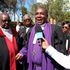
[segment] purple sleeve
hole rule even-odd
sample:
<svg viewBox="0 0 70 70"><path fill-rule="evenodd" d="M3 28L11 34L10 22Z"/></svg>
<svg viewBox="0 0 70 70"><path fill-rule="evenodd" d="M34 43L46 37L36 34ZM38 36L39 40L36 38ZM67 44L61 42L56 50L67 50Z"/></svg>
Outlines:
<svg viewBox="0 0 70 70"><path fill-rule="evenodd" d="M25 47L23 47L20 51L19 53L23 55L23 56L26 55L27 55L27 48Z"/></svg>

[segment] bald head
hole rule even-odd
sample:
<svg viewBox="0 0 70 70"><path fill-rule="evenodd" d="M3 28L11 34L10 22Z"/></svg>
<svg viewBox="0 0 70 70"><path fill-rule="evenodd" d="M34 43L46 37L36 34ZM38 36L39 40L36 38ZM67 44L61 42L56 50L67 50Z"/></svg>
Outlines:
<svg viewBox="0 0 70 70"><path fill-rule="evenodd" d="M23 20L27 19L31 19L31 17L27 14L26 13L23 17Z"/></svg>
<svg viewBox="0 0 70 70"><path fill-rule="evenodd" d="M10 18L8 14L6 13L1 13L2 19L6 18L9 19Z"/></svg>
<svg viewBox="0 0 70 70"><path fill-rule="evenodd" d="M23 17L23 24L26 26L30 26L32 22L31 21L31 17L27 14L26 13Z"/></svg>
<svg viewBox="0 0 70 70"><path fill-rule="evenodd" d="M10 18L8 14L6 13L0 13L0 26L3 27L8 27L8 23L10 22Z"/></svg>
<svg viewBox="0 0 70 70"><path fill-rule="evenodd" d="M6 13L0 13L0 21L4 20L5 19L10 19L9 15Z"/></svg>

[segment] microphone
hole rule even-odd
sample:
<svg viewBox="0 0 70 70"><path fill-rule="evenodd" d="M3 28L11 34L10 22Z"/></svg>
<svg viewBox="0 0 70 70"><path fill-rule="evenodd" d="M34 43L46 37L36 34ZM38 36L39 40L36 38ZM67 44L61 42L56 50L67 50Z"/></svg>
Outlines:
<svg viewBox="0 0 70 70"><path fill-rule="evenodd" d="M38 42L41 46L41 43L43 40L44 35L41 27L40 24L37 23L35 27L35 34L33 42L33 44L36 44L37 39L38 41Z"/></svg>

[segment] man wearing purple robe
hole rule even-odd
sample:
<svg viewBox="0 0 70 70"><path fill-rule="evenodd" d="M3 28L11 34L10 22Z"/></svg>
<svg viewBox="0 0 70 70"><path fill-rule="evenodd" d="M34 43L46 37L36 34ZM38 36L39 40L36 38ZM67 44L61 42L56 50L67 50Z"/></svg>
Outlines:
<svg viewBox="0 0 70 70"><path fill-rule="evenodd" d="M45 40L46 38L51 45L51 40L52 34L51 23L50 25L47 21L48 14L47 10L46 10L42 7L38 7L35 14L35 22L36 22L34 26L31 31L28 43L28 48L22 48L22 49L18 54L16 58L19 59L23 57L25 55L27 55L28 69L29 70L54 70L54 66L53 66L51 57L43 51L39 41L37 40L35 44L33 42L35 36L35 32L36 24L39 24L40 25L45 38Z"/></svg>

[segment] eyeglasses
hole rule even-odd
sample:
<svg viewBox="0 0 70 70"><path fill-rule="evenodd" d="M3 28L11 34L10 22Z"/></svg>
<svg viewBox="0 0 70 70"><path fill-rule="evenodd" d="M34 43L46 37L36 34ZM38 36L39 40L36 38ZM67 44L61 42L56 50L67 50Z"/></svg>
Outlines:
<svg viewBox="0 0 70 70"><path fill-rule="evenodd" d="M68 29L68 27L63 26L62 28Z"/></svg>
<svg viewBox="0 0 70 70"><path fill-rule="evenodd" d="M2 22L10 22L10 20L2 20Z"/></svg>
<svg viewBox="0 0 70 70"><path fill-rule="evenodd" d="M22 21L26 22L32 20L30 19L25 19Z"/></svg>

